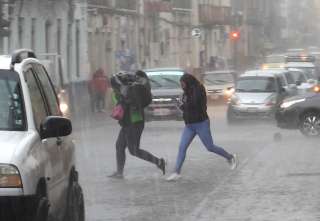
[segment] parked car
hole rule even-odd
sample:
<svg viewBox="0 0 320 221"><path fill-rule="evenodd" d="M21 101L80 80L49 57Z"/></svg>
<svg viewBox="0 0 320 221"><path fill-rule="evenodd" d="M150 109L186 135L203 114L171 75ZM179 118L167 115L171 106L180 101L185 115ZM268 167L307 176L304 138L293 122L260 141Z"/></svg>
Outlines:
<svg viewBox="0 0 320 221"><path fill-rule="evenodd" d="M313 93L309 93L289 98L284 100L276 113L276 118L278 127L286 129L299 129L304 136L313 137L320 137L320 92Z"/></svg>
<svg viewBox="0 0 320 221"><path fill-rule="evenodd" d="M205 87L207 91L207 97L209 101L216 101L218 100L227 101L231 96L234 91L234 87L236 78L237 75L235 71L229 70L222 70L220 71L206 72L203 77L203 82Z"/></svg>
<svg viewBox="0 0 320 221"><path fill-rule="evenodd" d="M1 148L0 161L0 220L8 220L41 221L49 219L71 221L85 220L84 211L84 200L82 190L78 180L78 175L75 162L75 147L70 135L72 131L72 125L70 120L62 116L57 96L48 74L33 52L29 50L18 50L11 56L0 56L0 144Z"/></svg>
<svg viewBox="0 0 320 221"><path fill-rule="evenodd" d="M227 121L231 124L240 119L261 118L273 119L276 109L285 97L291 96L296 94L296 86L295 88L289 85L286 77L289 72L285 70L256 70L252 71L249 71L239 77L235 87L235 92L230 99L227 111Z"/></svg>
<svg viewBox="0 0 320 221"><path fill-rule="evenodd" d="M145 112L147 120L172 119L177 120L182 120L182 113L179 107L179 102L181 98L182 92L180 85L180 79L184 72L184 70L177 68L161 68L159 69L150 69L145 71L150 80L151 87L153 98L152 103L146 108Z"/></svg>

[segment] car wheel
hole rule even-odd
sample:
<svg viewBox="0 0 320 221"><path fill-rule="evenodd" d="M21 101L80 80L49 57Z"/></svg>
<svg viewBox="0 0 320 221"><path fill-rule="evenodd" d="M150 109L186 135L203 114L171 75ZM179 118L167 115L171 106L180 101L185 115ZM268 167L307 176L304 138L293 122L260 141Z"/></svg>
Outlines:
<svg viewBox="0 0 320 221"><path fill-rule="evenodd" d="M78 182L73 181L69 188L68 194L67 211L66 217L65 221L84 221L85 219L85 215L84 198L82 189Z"/></svg>
<svg viewBox="0 0 320 221"><path fill-rule="evenodd" d="M302 117L300 123L300 129L301 133L308 137L316 137L320 136L320 113L314 112L309 112Z"/></svg>
<svg viewBox="0 0 320 221"><path fill-rule="evenodd" d="M34 221L46 221L48 220L49 208L49 202L47 198L45 197L41 197L39 200L36 210L36 212L35 216Z"/></svg>

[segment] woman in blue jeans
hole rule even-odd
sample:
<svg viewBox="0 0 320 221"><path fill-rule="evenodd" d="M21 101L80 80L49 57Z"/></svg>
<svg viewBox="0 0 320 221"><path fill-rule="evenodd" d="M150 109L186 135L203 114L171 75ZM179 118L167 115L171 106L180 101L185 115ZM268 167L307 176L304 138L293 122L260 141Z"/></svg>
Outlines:
<svg viewBox="0 0 320 221"><path fill-rule="evenodd" d="M174 173L167 178L168 181L173 181L178 180L181 176L180 174L183 163L185 159L187 150L196 135L198 135L200 139L208 151L219 155L225 158L230 165L231 169L235 169L238 163L237 162L236 155L231 154L227 152L222 148L214 144L210 128L210 123L209 118L207 112L207 101L206 92L204 87L193 75L185 73L180 80L181 86L184 92L183 94L181 107L180 107L183 112L183 118L185 122L185 127L183 131L180 143L179 150Z"/></svg>

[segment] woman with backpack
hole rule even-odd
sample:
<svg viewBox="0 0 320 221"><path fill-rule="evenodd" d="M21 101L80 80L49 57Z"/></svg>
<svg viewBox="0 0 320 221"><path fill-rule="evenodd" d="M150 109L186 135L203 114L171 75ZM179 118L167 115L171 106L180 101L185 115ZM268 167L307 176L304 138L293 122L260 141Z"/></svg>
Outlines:
<svg viewBox="0 0 320 221"><path fill-rule="evenodd" d="M183 131L180 143L179 150L174 173L167 178L167 181L173 181L177 180L181 177L180 173L185 159L187 150L192 141L197 134L199 136L204 146L211 152L219 155L225 158L230 165L232 170L237 167L237 160L236 155L233 155L227 152L222 148L217 146L214 144L210 128L210 123L209 118L207 112L207 101L206 92L204 87L192 74L185 73L180 80L181 86L184 92L183 94L182 101L181 109L183 112L183 116L185 123L185 127Z"/></svg>
<svg viewBox="0 0 320 221"><path fill-rule="evenodd" d="M123 110L123 115L119 121L121 128L116 143L117 171L110 175L111 178L123 178L123 173L126 157L125 149L128 148L130 154L144 160L154 164L165 174L165 160L156 157L150 153L140 148L140 141L142 133L144 129L145 122L144 115L144 109L150 102L151 94L151 89L147 75L142 71L137 71L135 76L125 75L121 75L111 79L111 84L114 90L114 94L113 99L116 104L121 106ZM150 96L138 96L140 90L150 92Z"/></svg>

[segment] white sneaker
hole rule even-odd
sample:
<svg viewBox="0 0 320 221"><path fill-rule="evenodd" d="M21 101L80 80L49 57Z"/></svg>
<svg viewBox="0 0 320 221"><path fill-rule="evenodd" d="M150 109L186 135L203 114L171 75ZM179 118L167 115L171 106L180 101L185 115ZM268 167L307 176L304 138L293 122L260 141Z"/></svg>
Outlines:
<svg viewBox="0 0 320 221"><path fill-rule="evenodd" d="M230 169L233 170L235 170L237 168L238 164L238 160L236 155L235 154L231 155L233 156L231 160L228 161L229 165L230 165Z"/></svg>
<svg viewBox="0 0 320 221"><path fill-rule="evenodd" d="M168 177L166 179L166 181L172 182L170 181L176 181L180 179L181 177L181 175L177 173L174 173L172 174Z"/></svg>

